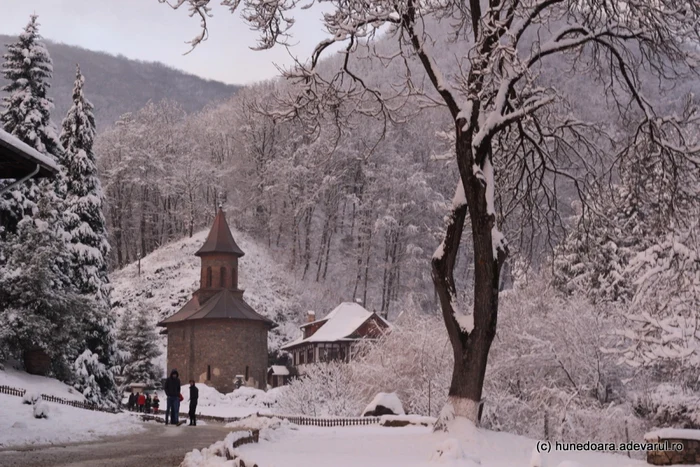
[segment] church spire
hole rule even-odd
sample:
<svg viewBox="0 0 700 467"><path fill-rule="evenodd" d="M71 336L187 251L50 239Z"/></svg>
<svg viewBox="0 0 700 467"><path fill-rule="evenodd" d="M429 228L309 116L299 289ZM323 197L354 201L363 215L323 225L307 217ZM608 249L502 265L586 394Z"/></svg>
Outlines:
<svg viewBox="0 0 700 467"><path fill-rule="evenodd" d="M226 220L224 212L220 204L219 208L208 236L204 244L194 255L199 256L211 253L232 254L238 257L242 257L244 253L238 246L234 240Z"/></svg>

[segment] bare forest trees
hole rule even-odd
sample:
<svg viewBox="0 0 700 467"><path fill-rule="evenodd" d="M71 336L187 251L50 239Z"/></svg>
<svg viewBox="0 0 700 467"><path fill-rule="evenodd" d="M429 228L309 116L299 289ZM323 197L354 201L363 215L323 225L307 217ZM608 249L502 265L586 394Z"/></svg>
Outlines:
<svg viewBox="0 0 700 467"><path fill-rule="evenodd" d="M526 220L523 227L534 232L545 225L544 234L559 221L556 191L563 182L571 182L580 193L588 192L597 159L610 150L620 158L635 158L637 145L650 143L660 158L694 157L699 150L681 136L688 117L661 118L645 91L644 75L672 81L697 64L700 4L683 0L659 0L653 3L622 0L475 0L464 2L373 1L328 1L322 21L329 34L314 50L310 60L284 72L297 91L290 100L282 97L277 115L300 118L316 130L325 119L342 122L355 114L396 119L404 101L413 94L423 105L442 106L450 117L455 138L454 154L459 176L442 243L433 258L433 278L456 359L444 421L455 415L478 421L488 353L496 331L500 275L509 250L499 227L510 213ZM288 44L294 22L291 11L302 6L293 0L224 0L220 3L234 13L240 6L244 19L260 33L257 48L262 49ZM634 127L630 138L604 134L608 126L582 120L568 103L562 72L570 77L584 72L593 79L612 104L610 109ZM472 312L457 302L454 269L465 225L470 229L474 269ZM441 27L464 41L448 67L438 63L429 26L432 20L442 21ZM358 59L369 56L397 71L390 86L381 88L355 73ZM206 19L213 9L210 0L176 0L171 7L187 6L202 21L202 33L190 42L194 48L206 38ZM334 46L344 47L342 58L324 70L319 59ZM569 57L553 66L551 60L556 56ZM386 39L378 46L380 32Z"/></svg>
<svg viewBox="0 0 700 467"><path fill-rule="evenodd" d="M114 128L100 135L97 142L102 155L101 165L108 204L107 217L112 235L113 259L116 266L122 266L151 251L166 242L180 237L185 234L191 235L194 229L203 226L214 212L218 190L213 172L216 161L191 158L200 150L189 133L198 131L193 126L198 122L185 119L185 114L175 103L166 102L152 103L136 113L123 116ZM216 141L206 140L209 144L214 145Z"/></svg>
<svg viewBox="0 0 700 467"><path fill-rule="evenodd" d="M138 112L124 116L115 127L99 136L101 160L109 204L107 215L110 225L113 264L118 267L138 259L169 240L191 234L208 224L217 202L224 202L234 227L248 231L279 254L280 263L292 269L300 279L333 285L334 295L318 307L330 306L339 300L361 299L368 308L386 315L401 309L400 303L415 299L422 308L434 308L429 277L417 265L427 263L434 239L428 226L436 225L444 209L443 190L431 182L429 145L411 145L402 141L412 129L391 128L370 161L361 141L354 133L327 130L318 138L310 138L297 122L276 119L259 109L276 105L271 89L280 89L280 84L261 83L242 90L229 101L188 116L170 102L153 103ZM356 123L363 134L371 123Z"/></svg>

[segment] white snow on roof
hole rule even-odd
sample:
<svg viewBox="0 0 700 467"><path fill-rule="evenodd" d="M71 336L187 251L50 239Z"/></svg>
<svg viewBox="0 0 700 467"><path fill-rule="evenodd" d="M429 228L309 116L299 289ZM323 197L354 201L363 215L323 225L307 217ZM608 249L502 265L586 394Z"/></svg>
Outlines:
<svg viewBox="0 0 700 467"><path fill-rule="evenodd" d="M646 441L654 442L663 439L670 439L693 440L700 440L700 430L694 429L663 428L658 430L646 433L644 437Z"/></svg>
<svg viewBox="0 0 700 467"><path fill-rule="evenodd" d="M24 153L34 159L38 162L54 170L58 170L56 163L51 157L42 154L30 146L3 130L0 130L0 140Z"/></svg>
<svg viewBox="0 0 700 467"><path fill-rule="evenodd" d="M307 342L328 342L346 338L354 332L373 314L357 303L346 302L341 304L332 311L325 317L326 323L321 326L314 334L305 340Z"/></svg>
<svg viewBox="0 0 700 467"><path fill-rule="evenodd" d="M373 314L357 303L349 302L343 302L322 319L315 322L325 322L314 334L305 339L298 339L283 346L283 349L302 343L321 342L333 342L343 340L355 332L355 331ZM303 326L306 326L314 323L308 323Z"/></svg>
<svg viewBox="0 0 700 467"><path fill-rule="evenodd" d="M273 365L271 366L272 372L272 374L278 376L283 376L288 375L290 374L288 368L284 366L280 365Z"/></svg>
<svg viewBox="0 0 700 467"><path fill-rule="evenodd" d="M386 393L380 392L375 397L365 409L362 413L365 414L369 412L373 412L377 407L379 405L385 407L393 412L397 415L405 415L405 413L401 403L396 393L394 392L390 393Z"/></svg>

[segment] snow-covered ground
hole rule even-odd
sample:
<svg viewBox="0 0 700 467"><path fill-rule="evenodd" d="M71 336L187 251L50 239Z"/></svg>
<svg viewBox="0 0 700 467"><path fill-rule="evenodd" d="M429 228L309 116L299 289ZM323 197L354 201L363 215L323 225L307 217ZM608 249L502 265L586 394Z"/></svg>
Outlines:
<svg viewBox="0 0 700 467"><path fill-rule="evenodd" d="M470 433L432 433L432 427L413 427L389 428L378 426L344 427L331 428L300 426L290 429L282 426L277 436L262 435L259 444L248 444L240 447L236 450L247 465L255 463L265 467L355 467L359 465L366 467L400 466L405 467L428 467L434 465L469 467L639 467L646 465L643 461L630 460L625 456L586 452L556 452L549 455L543 455L544 459L533 458L534 440L510 434L476 429ZM438 447L444 451L443 456L437 456ZM220 465L213 461L200 466Z"/></svg>
<svg viewBox="0 0 700 467"><path fill-rule="evenodd" d="M48 409L47 418L41 419L34 418L32 405L23 404L21 397L0 394L0 448L19 446L51 444L92 440L106 436L130 434L144 430L143 424L138 418L128 414L112 414L75 408L61 404L42 402Z"/></svg>
<svg viewBox="0 0 700 467"><path fill-rule="evenodd" d="M0 370L0 386L9 386L14 388L23 389L33 393L52 395L58 397L69 400L84 401L84 397L74 388L55 379L36 375L32 375L22 371L15 370L8 365L4 370Z"/></svg>
<svg viewBox="0 0 700 467"><path fill-rule="evenodd" d="M239 388L228 394L223 394L211 387L200 383L196 384L199 391L199 396L197 408L197 414L221 417L246 417L254 413L271 414L272 410L268 406L275 406L277 396L285 387L271 389L266 392L258 389L246 387ZM189 385L182 385L181 390L184 399L180 406L180 412L187 412L189 405ZM158 396L161 401L166 401L164 391L158 391ZM161 409L165 409L165 402L161 402Z"/></svg>

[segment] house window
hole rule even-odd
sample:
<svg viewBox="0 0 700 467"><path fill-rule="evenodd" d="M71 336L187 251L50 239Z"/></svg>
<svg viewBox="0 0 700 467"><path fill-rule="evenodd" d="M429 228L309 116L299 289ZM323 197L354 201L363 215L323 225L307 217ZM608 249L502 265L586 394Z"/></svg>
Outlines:
<svg viewBox="0 0 700 467"><path fill-rule="evenodd" d="M208 381L211 380L211 367L209 364L207 367L207 379Z"/></svg>
<svg viewBox="0 0 700 467"><path fill-rule="evenodd" d="M304 364L305 362L305 355L304 351L301 351L299 354L299 364Z"/></svg>
<svg viewBox="0 0 700 467"><path fill-rule="evenodd" d="M224 267L222 267L220 271L220 287L222 288L226 288L226 268Z"/></svg>
<svg viewBox="0 0 700 467"><path fill-rule="evenodd" d="M206 287L210 287L209 288L212 286L212 268L208 266L207 270Z"/></svg>
<svg viewBox="0 0 700 467"><path fill-rule="evenodd" d="M247 381L249 378L249 366L246 366L245 373L245 380Z"/></svg>
<svg viewBox="0 0 700 467"><path fill-rule="evenodd" d="M309 363L313 363L314 361L314 347L312 346L308 348L307 353L307 362Z"/></svg>
<svg viewBox="0 0 700 467"><path fill-rule="evenodd" d="M338 354L338 350L334 345L330 350L330 355L329 360L334 361L334 360L338 360L339 356Z"/></svg>
<svg viewBox="0 0 700 467"><path fill-rule="evenodd" d="M345 347L341 347L339 351L339 354L340 360L345 361L346 361L346 354Z"/></svg>

